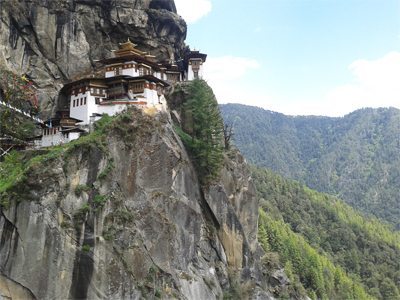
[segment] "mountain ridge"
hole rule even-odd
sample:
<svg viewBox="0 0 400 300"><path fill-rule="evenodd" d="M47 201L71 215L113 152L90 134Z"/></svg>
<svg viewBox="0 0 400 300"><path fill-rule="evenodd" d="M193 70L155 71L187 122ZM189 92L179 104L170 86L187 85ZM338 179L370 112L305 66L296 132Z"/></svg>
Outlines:
<svg viewBox="0 0 400 300"><path fill-rule="evenodd" d="M376 109L368 108L357 110L343 117L316 117L288 116L258 108L235 104L219 105L226 123L234 124L235 143L248 160L260 166L266 167L286 177L298 180L311 188L337 196L365 213L373 214L399 228L400 210L399 199L396 190L400 189L400 151L400 110L393 108L382 108Z"/></svg>

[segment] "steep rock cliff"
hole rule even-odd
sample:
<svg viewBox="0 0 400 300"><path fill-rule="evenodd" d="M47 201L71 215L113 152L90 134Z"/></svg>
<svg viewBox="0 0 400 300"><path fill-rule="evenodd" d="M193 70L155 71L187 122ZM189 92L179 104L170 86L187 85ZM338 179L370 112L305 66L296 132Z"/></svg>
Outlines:
<svg viewBox="0 0 400 300"><path fill-rule="evenodd" d="M258 214L254 188L243 158L235 151L226 157L220 180L205 188L201 187L191 162L179 138L174 131L168 114L162 113L151 117L135 109L118 117L103 129L68 145L34 157L25 167L24 176L2 196L0 219L0 295L14 299L19 295L39 299L112 299L167 298L192 299L220 299L225 295L238 295L242 298L269 299L269 295L260 266L259 256L263 254L257 246L256 232ZM27 152L23 160L27 161L34 154Z"/></svg>
<svg viewBox="0 0 400 300"><path fill-rule="evenodd" d="M49 1L41 0L20 1L16 0L0 1L0 66L4 66L18 74L25 73L34 81L38 88L39 103L43 112L48 115L57 103L58 92L64 82L79 74L88 72L95 67L95 60L111 56L111 50L117 48L118 43L126 41L128 37L137 44L143 51L149 51L161 60L179 60L185 48L184 41L186 34L186 25L182 18L177 15L174 0L53 0Z"/></svg>

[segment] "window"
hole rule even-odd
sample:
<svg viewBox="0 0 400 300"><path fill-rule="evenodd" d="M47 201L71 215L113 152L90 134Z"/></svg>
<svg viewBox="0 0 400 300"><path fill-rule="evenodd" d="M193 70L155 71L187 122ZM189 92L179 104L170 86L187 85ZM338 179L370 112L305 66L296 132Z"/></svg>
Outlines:
<svg viewBox="0 0 400 300"><path fill-rule="evenodd" d="M85 97L84 97L84 104L85 106L87 102L87 98Z"/></svg>
<svg viewBox="0 0 400 300"><path fill-rule="evenodd" d="M100 104L100 98L99 97L95 97L95 104Z"/></svg>
<svg viewBox="0 0 400 300"><path fill-rule="evenodd" d="M75 100L73 100L73 106L74 108L76 103Z"/></svg>
<svg viewBox="0 0 400 300"><path fill-rule="evenodd" d="M131 89L133 93L143 93L144 91L144 84L142 83L135 83L131 84Z"/></svg>
<svg viewBox="0 0 400 300"><path fill-rule="evenodd" d="M80 98L80 105L83 105L83 98Z"/></svg>

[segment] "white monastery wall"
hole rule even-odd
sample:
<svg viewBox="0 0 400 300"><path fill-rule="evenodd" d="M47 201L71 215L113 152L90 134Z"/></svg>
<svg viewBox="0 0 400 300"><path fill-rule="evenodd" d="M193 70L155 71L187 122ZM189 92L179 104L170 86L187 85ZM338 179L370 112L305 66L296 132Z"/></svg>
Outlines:
<svg viewBox="0 0 400 300"><path fill-rule="evenodd" d="M56 132L58 133L53 134L43 135L41 140L42 141L38 142L35 141L35 146L40 147L48 147L68 143L79 138L81 133L77 132L73 132L67 133L64 134L59 131Z"/></svg>
<svg viewBox="0 0 400 300"><path fill-rule="evenodd" d="M192 65L189 65L188 70L187 76L189 77L186 79L190 81L195 79L193 70ZM203 65L200 65L200 67L198 73L198 78L201 79L203 78Z"/></svg>
<svg viewBox="0 0 400 300"><path fill-rule="evenodd" d="M108 78L116 76L115 75L115 71L106 71L105 74L105 78Z"/></svg>
<svg viewBox="0 0 400 300"><path fill-rule="evenodd" d="M135 77L139 76L139 72L136 72L135 68L126 68L128 69L123 69L122 71L122 75L126 75L130 76Z"/></svg>
<svg viewBox="0 0 400 300"><path fill-rule="evenodd" d="M71 95L70 106L70 117L78 119L83 121L83 124L88 118L88 114L87 105L88 97L89 93L87 92L85 93L78 93L75 97L75 94Z"/></svg>
<svg viewBox="0 0 400 300"><path fill-rule="evenodd" d="M147 100L147 105L154 105L158 104L159 100L158 94L156 90L153 90L146 88L145 87L143 95Z"/></svg>
<svg viewBox="0 0 400 300"><path fill-rule="evenodd" d="M70 117L81 120L83 121L78 124L82 125L88 125L90 121L90 117L93 113L97 113L98 106L95 102L95 97L90 95L92 94L89 91L85 93L79 93L77 96L73 95L71 96L70 107ZM74 100L75 102L75 107L74 104Z"/></svg>
<svg viewBox="0 0 400 300"><path fill-rule="evenodd" d="M127 105L125 104L112 104L110 105L98 105L98 108L97 113L102 114L109 114L107 115L112 116L114 115L121 112L127 108Z"/></svg>

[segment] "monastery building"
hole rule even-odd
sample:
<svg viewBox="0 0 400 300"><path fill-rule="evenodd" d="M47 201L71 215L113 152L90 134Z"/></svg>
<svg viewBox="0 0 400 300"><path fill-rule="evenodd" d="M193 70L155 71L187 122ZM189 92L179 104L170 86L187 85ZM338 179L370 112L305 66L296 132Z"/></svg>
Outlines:
<svg viewBox="0 0 400 300"><path fill-rule="evenodd" d="M166 101L164 95L165 88L176 82L203 78L203 65L206 60L207 55L196 51L190 51L178 66L175 62L171 63L163 63L157 62L156 57L140 50L128 39L126 43L121 43L118 50L113 51L113 57L98 61L104 76L83 78L64 85L63 90L69 97L69 109L57 112L55 117L47 121L43 128L43 134L35 141L36 147L44 147L66 143L77 138L84 132L89 130L89 125L96 121L104 114L112 116L121 112L131 105L143 108L148 107L154 107L158 110L166 110Z"/></svg>

